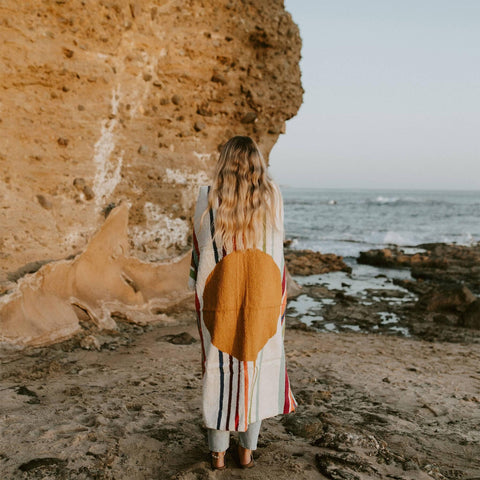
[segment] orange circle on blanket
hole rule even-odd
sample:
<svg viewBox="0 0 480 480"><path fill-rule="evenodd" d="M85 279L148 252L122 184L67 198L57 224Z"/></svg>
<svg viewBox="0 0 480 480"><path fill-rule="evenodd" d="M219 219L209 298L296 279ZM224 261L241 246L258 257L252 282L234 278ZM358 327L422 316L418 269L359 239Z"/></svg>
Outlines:
<svg viewBox="0 0 480 480"><path fill-rule="evenodd" d="M203 320L211 336L212 344L221 351L229 354L241 361L253 361L270 338L276 333L282 302L282 281L279 268L271 256L258 249L249 249L231 252L217 264L206 280L203 296Z"/></svg>

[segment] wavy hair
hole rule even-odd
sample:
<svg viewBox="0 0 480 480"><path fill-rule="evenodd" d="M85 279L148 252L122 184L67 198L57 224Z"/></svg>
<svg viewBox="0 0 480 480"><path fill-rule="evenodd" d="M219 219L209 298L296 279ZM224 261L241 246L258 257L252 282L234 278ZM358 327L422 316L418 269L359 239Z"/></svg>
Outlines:
<svg viewBox="0 0 480 480"><path fill-rule="evenodd" d="M268 172L266 163L255 142L249 136L234 136L225 143L220 152L208 198L208 205L201 218L201 225L205 214L211 209L216 209L215 224L215 241L228 249L232 248L241 249L254 248L262 236L264 221L277 230L281 227L277 212L281 197L280 192Z"/></svg>

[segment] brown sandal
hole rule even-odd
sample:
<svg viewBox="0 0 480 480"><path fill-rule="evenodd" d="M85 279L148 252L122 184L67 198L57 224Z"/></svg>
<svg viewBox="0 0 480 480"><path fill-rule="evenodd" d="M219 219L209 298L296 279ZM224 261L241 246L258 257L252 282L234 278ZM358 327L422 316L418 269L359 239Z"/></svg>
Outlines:
<svg viewBox="0 0 480 480"><path fill-rule="evenodd" d="M239 466L243 469L246 469L251 468L255 465L253 456L253 452L250 453L250 462L249 462L246 464L241 463L240 458L240 452L239 454L240 445L238 445L237 453L236 458L237 461Z"/></svg>
<svg viewBox="0 0 480 480"><path fill-rule="evenodd" d="M224 455L222 456L221 456L218 454L223 452L212 452L214 451L210 452L210 461L212 470L222 470L226 469L225 458L225 454L223 451ZM217 460L223 457L224 461L224 465L222 466L216 466L214 460Z"/></svg>
<svg viewBox="0 0 480 480"><path fill-rule="evenodd" d="M251 459L249 463L245 464L240 463L241 468L244 469L252 468L253 467L255 463L254 462L253 454L251 454Z"/></svg>

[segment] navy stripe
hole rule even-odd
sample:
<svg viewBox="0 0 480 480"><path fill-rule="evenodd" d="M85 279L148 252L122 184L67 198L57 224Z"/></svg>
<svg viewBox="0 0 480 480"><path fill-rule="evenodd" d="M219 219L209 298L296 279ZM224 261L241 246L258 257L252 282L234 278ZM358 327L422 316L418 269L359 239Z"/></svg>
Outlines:
<svg viewBox="0 0 480 480"><path fill-rule="evenodd" d="M233 379L233 358L230 354L229 357L229 361L230 359L229 368L230 372L229 385L229 395L228 406L226 423L226 427L228 430L229 426L230 419L231 405L232 399Z"/></svg>
<svg viewBox="0 0 480 480"><path fill-rule="evenodd" d="M219 257L216 243L214 239L215 230L214 223L213 215L213 211L210 207L209 213L210 219L210 226L211 234L213 245L215 259L215 263L219 263ZM210 185L208 188L208 193L210 190Z"/></svg>
<svg viewBox="0 0 480 480"><path fill-rule="evenodd" d="M217 430L220 430L222 414L223 401L224 387L224 383L223 362L223 355L221 351L219 351L219 356L220 378L220 393L219 406L217 424Z"/></svg>

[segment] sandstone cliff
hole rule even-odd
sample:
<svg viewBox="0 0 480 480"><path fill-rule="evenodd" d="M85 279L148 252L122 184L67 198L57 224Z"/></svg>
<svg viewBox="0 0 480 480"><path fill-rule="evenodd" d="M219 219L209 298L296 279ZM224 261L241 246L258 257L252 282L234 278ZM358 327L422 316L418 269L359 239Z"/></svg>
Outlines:
<svg viewBox="0 0 480 480"><path fill-rule="evenodd" d="M184 272L190 245L191 216L198 185L207 183L221 144L233 134L249 134L257 140L266 157L289 119L297 112L302 100L299 65L301 43L298 30L280 0L237 1L201 0L196 1L154 0L150 1L28 0L22 2L4 1L0 6L0 268L0 339L8 342L42 344L64 338L78 329L79 309L99 325L115 326L111 311L142 310L145 320L155 303L169 298L164 287L172 278L172 292L180 299L183 286L175 285L176 270ZM108 264L123 281L122 287L91 289L82 298L78 284L104 285L109 271L100 269ZM104 236L113 250L105 249L97 240L86 246L105 221L106 214L119 205L114 211L119 231L106 226ZM95 268L79 269L86 256L93 260ZM138 275L150 277L147 283L131 280ZM121 291L127 283L133 297ZM71 327L62 333L63 318ZM106 259L120 245L120 251Z"/></svg>

